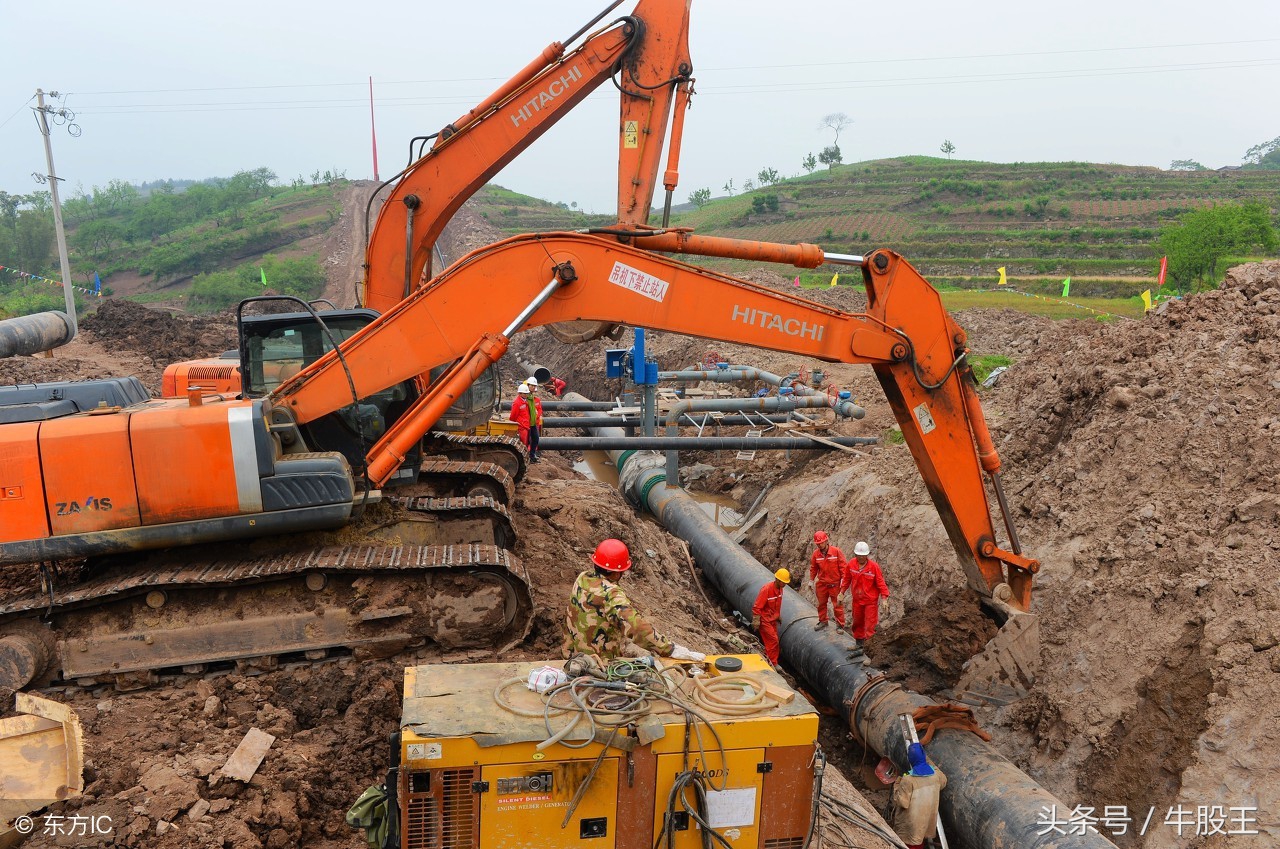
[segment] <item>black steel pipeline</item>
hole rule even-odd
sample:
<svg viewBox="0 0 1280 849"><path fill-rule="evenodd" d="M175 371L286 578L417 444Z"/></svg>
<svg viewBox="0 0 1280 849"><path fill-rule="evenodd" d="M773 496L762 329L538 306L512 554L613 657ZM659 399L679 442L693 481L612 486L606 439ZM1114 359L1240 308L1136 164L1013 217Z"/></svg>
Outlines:
<svg viewBox="0 0 1280 849"><path fill-rule="evenodd" d="M627 437L590 436L586 437L542 437L539 442L539 450L663 451L668 450L839 450L829 443L847 447L877 443L879 439L867 437L832 437L823 442L797 437L645 437L641 436Z"/></svg>
<svg viewBox="0 0 1280 849"><path fill-rule="evenodd" d="M1115 849L1115 845L1097 833L1059 834L1044 825L1044 811L1056 810L1060 817L1071 810L982 739L969 732L941 728L928 746L929 756L949 778L942 795L941 811L950 841L965 849ZM874 750L893 759L901 769L909 766L899 716L935 702L881 678L871 684L875 669L851 661L847 653L855 644L842 629L813 630L808 622L816 620L816 610L796 592L785 591L779 628L782 658L788 667L807 681L814 694L845 715L856 699L856 714L845 716L849 726ZM595 435L625 440L625 448L609 451L623 493L646 509L671 533L687 542L697 565L733 607L747 616L761 587L772 578L772 572L731 539L683 490L666 484L665 463L661 454L626 450L639 445L635 438L626 439L621 428L593 428ZM583 396L567 392L572 401L587 401Z"/></svg>
<svg viewBox="0 0 1280 849"><path fill-rule="evenodd" d="M31 355L56 348L66 344L73 338L74 332L66 313L59 311L47 311L0 321L0 358L24 355Z"/></svg>
<svg viewBox="0 0 1280 849"><path fill-rule="evenodd" d="M1061 816L1071 810L982 739L967 731L939 729L927 750L949 779L940 807L950 838L961 846L996 849L1114 849L1113 844L1098 834L1058 834L1044 825L1045 810L1057 810ZM898 716L934 702L882 678L871 684L872 668L851 661L847 653L855 644L841 628L815 632L809 624L816 619L816 610L796 593L787 591L784 598L779 629L782 657L787 666L807 681L813 692L828 704L845 713L856 698L857 714L846 718L851 728L876 751L890 757L901 767L907 766L906 745ZM771 572L731 540L683 490L667 486L660 456L628 455L619 471L619 482L633 498L643 494L643 503L671 533L687 541L698 566L728 601L747 616L760 588L772 579Z"/></svg>

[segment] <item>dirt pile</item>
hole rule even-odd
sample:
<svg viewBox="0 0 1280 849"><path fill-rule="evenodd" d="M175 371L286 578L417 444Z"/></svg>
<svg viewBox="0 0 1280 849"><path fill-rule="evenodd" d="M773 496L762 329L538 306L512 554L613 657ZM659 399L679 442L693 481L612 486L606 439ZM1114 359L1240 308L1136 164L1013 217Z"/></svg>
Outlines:
<svg viewBox="0 0 1280 849"><path fill-rule="evenodd" d="M974 350L1011 354L1015 365L984 398L1023 545L1045 565L1037 580L1036 610L1042 615L1043 671L1036 695L1017 706L984 712L1002 750L1070 804L1127 805L1136 818L1155 808L1156 822L1141 847L1179 846L1176 828L1162 826L1170 806L1218 805L1255 808L1261 836L1234 836L1232 846L1271 846L1280 832L1280 706L1280 454L1280 262L1234 268L1220 290L1178 301L1138 322L1006 320L999 313L962 313ZM876 659L892 670L892 646L904 603L965 582L906 447L886 445L871 462L853 463L827 455L785 471L762 471L758 479L773 479L767 525L753 535L753 548L765 562L801 563L813 528L824 527L844 546L868 538L894 592ZM887 404L869 400L867 423L883 422Z"/></svg>
<svg viewBox="0 0 1280 849"><path fill-rule="evenodd" d="M214 356L237 346L235 321L227 316L204 318L173 314L126 301L107 300L95 313L83 319L81 326L109 351L127 351L145 353L162 366L177 361Z"/></svg>

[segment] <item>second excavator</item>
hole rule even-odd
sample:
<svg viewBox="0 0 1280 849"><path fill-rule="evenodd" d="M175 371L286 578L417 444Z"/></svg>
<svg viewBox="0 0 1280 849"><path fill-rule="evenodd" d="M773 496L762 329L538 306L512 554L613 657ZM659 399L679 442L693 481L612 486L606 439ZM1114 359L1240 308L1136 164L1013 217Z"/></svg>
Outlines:
<svg viewBox="0 0 1280 849"><path fill-rule="evenodd" d="M965 334L946 312L937 293L902 257L883 249L864 256L836 255L818 248L706 237L648 221L668 124L667 209L677 181L681 131L694 83L687 44L689 0L641 0L633 12L587 35L573 52L555 42L506 85L437 135L435 145L403 171L368 238L364 303L375 310L353 325L303 303L273 331L270 315L241 322L242 392L235 398L190 386L176 398L150 399L135 379L15 388L0 396L0 563L32 563L41 573L39 592L0 604L0 684L19 687L54 679L138 686L169 670L199 672L214 662L271 665L288 656L315 658L340 649L390 653L424 638L447 644L504 645L525 636L532 607L522 567L504 548L510 530L500 503L516 477L497 465L474 477L478 493L433 491L427 466L458 461L429 458L424 437L526 327L551 326L577 341L625 324L874 367L970 582L983 596L999 596L1010 615L1029 612L1036 561L1022 554L999 484L999 460L984 421L965 354ZM432 243L462 201L597 85L613 76L620 92L618 223L586 232L525 234L476 250L434 275L429 266ZM673 259L675 253L819 266L859 266L869 296L866 313L852 314ZM987 472L1004 517L1009 544L999 544L982 472ZM73 581L56 567L87 559L87 575ZM573 44L618 4L567 40Z"/></svg>

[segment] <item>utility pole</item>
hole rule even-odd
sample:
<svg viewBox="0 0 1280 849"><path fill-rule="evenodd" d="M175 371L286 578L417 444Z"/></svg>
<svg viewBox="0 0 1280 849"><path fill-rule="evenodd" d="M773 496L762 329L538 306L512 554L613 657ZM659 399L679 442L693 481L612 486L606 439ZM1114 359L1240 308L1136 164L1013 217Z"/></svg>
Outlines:
<svg viewBox="0 0 1280 849"><path fill-rule="evenodd" d="M48 169L47 179L39 174L34 175L40 183L46 180L50 186L63 285L66 305L66 312L70 325L70 334L68 342L75 337L78 331L78 325L63 222L58 187L58 178L55 171L51 143L51 133L48 122L48 114L54 114L69 121L75 116L64 108L56 108L45 104L45 93L39 87L36 91L38 105L35 110L38 126L43 137ZM60 97L59 92L49 92L50 96L55 98ZM73 122L69 127L78 127Z"/></svg>

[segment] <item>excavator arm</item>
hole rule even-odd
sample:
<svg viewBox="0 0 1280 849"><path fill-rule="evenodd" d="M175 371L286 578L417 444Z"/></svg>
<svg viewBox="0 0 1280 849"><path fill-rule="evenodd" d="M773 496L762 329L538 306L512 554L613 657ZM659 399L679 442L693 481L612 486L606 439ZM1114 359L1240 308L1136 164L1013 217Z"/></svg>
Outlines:
<svg viewBox="0 0 1280 849"><path fill-rule="evenodd" d="M450 218L470 196L613 74L621 95L619 123L618 222L624 226L643 226L647 221L673 101L687 107L692 69L688 48L689 0L640 0L632 13L586 38L582 45L567 54L565 46L556 41L484 101L439 132L435 145L404 171L382 207L366 248L363 304L381 312L391 309L430 275L431 250ZM672 157L663 179L669 191L674 190L679 139L672 137ZM614 3L585 28L594 25L620 3Z"/></svg>
<svg viewBox="0 0 1280 849"><path fill-rule="evenodd" d="M1029 610L1036 561L998 547L982 471L997 475L999 466L965 363L965 334L946 312L937 293L903 258L883 249L866 258L844 258L862 266L869 304L866 314L845 313L789 294L713 272L600 235L551 233L515 237L470 253L329 354L278 388L271 400L303 424L441 364L458 361L384 436L368 455L370 475L375 484L391 475L404 455L477 374L504 354L511 335L523 328L571 320L595 320L620 323L799 354L827 362L866 363L874 367L970 582L984 596L1007 583L1015 608ZM798 250L803 261L812 261L813 246L761 246L760 252ZM718 240L706 239L701 248L712 253ZM719 253L731 252L736 244L726 240Z"/></svg>

